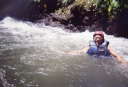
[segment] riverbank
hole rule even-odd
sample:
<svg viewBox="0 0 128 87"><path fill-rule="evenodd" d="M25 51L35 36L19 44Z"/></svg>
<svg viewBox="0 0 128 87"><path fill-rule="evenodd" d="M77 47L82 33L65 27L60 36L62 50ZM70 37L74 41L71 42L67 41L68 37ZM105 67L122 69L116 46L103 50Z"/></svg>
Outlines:
<svg viewBox="0 0 128 87"><path fill-rule="evenodd" d="M124 37L128 38L128 16L127 18L128 13L128 9L127 8L119 7L120 11L114 10L111 7L111 9L106 5L104 4L108 1L99 3L99 5L105 5L104 7L98 6L96 6L96 3L88 3L89 0L81 2L78 0L75 3L75 1L69 4L67 4L59 8L53 12L48 14L47 15L49 16L44 15L40 21L42 20L42 22L45 21L45 24L55 26L62 26L66 29L68 29L74 32L82 32L86 30L93 31L97 30L101 30L105 32L107 34L116 36L120 37ZM109 11L111 10L112 12ZM99 12L100 11L102 12Z"/></svg>
<svg viewBox="0 0 128 87"><path fill-rule="evenodd" d="M100 0L90 2L90 0L85 0L87 1L81 0L75 0L77 1L72 0L66 1L62 3L63 0L61 1L53 0L52 2L49 0L44 1L40 0L37 2L26 0L23 1L19 0L12 1L6 0L8 2L2 1L1 2L1 6L0 17L1 21L4 17L9 16L18 19L18 20L29 21L36 23L44 23L47 25L53 26L57 26L64 27L64 29L67 29L72 31L73 32L82 32L86 30L92 31L99 30L103 30L106 34L110 34L115 36L124 37L128 38L128 12L127 3L124 2L126 1L122 1L122 3L124 4L119 4L118 0L117 2L112 2L108 4L105 4L109 2L108 1L104 1L100 2Z"/></svg>

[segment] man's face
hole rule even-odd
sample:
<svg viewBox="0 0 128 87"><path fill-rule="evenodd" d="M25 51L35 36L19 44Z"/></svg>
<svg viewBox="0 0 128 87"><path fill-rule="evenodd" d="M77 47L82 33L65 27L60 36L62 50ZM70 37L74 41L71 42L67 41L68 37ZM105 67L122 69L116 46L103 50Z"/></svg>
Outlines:
<svg viewBox="0 0 128 87"><path fill-rule="evenodd" d="M100 45L102 43L103 39L103 37L99 35L95 35L93 39L95 40L93 41L97 44L95 45Z"/></svg>

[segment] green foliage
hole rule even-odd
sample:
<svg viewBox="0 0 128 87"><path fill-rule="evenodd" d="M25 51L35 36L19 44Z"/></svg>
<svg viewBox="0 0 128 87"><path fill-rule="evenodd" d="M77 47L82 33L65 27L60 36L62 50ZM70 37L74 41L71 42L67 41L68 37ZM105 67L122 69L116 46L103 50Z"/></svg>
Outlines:
<svg viewBox="0 0 128 87"><path fill-rule="evenodd" d="M92 9L103 16L105 15L109 15L108 16L110 19L112 18L115 18L119 12L123 9L128 9L128 0L54 0L58 2L57 3L56 5L64 7L74 2L76 4L73 4L79 7L82 7L83 5L84 9L87 9L85 10L89 11L90 7L95 7ZM31 0L29 1L42 2L46 2L51 0ZM47 7L47 2L46 5Z"/></svg>
<svg viewBox="0 0 128 87"><path fill-rule="evenodd" d="M74 0L57 0L58 3L62 3L64 5L71 2L76 1Z"/></svg>
<svg viewBox="0 0 128 87"><path fill-rule="evenodd" d="M104 12L108 12L107 13L109 17L109 18L113 18L117 16L117 15L120 11L121 10L126 8L127 10L128 6L128 0L89 0L92 2L90 3L94 3L93 4L101 15L104 15Z"/></svg>

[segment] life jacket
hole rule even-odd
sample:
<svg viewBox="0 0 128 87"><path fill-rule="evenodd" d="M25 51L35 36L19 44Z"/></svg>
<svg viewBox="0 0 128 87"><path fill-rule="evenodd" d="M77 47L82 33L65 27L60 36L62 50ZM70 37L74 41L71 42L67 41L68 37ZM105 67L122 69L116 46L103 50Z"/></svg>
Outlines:
<svg viewBox="0 0 128 87"><path fill-rule="evenodd" d="M91 40L89 42L89 51L88 49L87 54L93 55L104 56L110 56L110 53L107 48L108 48L109 42L105 40L101 45L97 46L95 42Z"/></svg>

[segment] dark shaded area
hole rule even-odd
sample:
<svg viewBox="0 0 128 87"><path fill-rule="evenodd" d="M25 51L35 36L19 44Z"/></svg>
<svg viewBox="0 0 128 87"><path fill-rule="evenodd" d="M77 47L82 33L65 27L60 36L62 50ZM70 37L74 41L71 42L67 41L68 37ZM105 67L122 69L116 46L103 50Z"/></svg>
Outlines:
<svg viewBox="0 0 128 87"><path fill-rule="evenodd" d="M3 87L1 80L0 82L0 87Z"/></svg>
<svg viewBox="0 0 128 87"><path fill-rule="evenodd" d="M1 4L0 7L1 8L0 11L0 17L1 19L7 16L15 17L19 18L17 17L21 17L21 15L25 14L23 13L26 5L28 1L29 0L21 0L23 1L19 0L1 0L0 3ZM22 15L22 17L23 17L23 16Z"/></svg>
<svg viewBox="0 0 128 87"><path fill-rule="evenodd" d="M116 32L118 33L118 36L127 37L128 37L128 9L122 9L119 14L119 16L117 22L117 27L116 30L117 28Z"/></svg>
<svg viewBox="0 0 128 87"><path fill-rule="evenodd" d="M49 12L54 12L55 10L56 9L61 5L57 6L58 1L57 3L57 0L41 0L41 4L40 2L41 8L43 8L45 3L47 5L46 10L46 12L51 13Z"/></svg>
<svg viewBox="0 0 128 87"><path fill-rule="evenodd" d="M0 19L1 19L7 16L9 16L19 19L24 20L33 21L39 18L39 15L42 14L42 10L38 5L40 4L33 2L28 1L30 0L6 0L4 1L5 0L1 1L0 2L2 5L1 4Z"/></svg>
<svg viewBox="0 0 128 87"><path fill-rule="evenodd" d="M57 6L57 0L51 0L53 1L49 0L41 0L41 2L35 2L31 0L1 0L0 3L0 19L2 19L7 16L9 16L13 17L17 19L25 20L35 22L33 21L41 19L44 14L45 12L45 14L47 13L54 12L54 10L58 8L60 5Z"/></svg>

